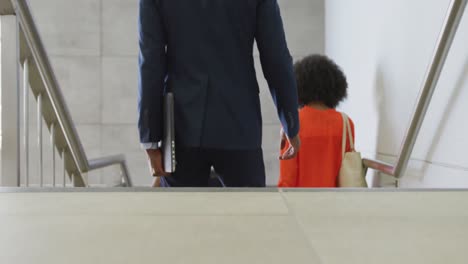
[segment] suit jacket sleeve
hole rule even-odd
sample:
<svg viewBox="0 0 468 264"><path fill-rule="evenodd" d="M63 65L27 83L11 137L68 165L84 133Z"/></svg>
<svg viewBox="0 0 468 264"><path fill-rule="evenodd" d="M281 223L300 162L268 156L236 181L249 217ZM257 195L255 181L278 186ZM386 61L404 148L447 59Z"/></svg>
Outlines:
<svg viewBox="0 0 468 264"><path fill-rule="evenodd" d="M138 125L141 143L152 143L161 141L163 128L163 95L165 87L165 81L167 73L166 48L166 40L164 27L157 0L139 0L139 29L139 81L138 110L139 114Z"/></svg>
<svg viewBox="0 0 468 264"><path fill-rule="evenodd" d="M277 0L260 0L257 9L257 21L256 38L257 44L260 54L261 63L265 77L268 83L271 94L278 110L278 114L284 130L289 137L295 137L298 133L299 129L298 110L298 103L297 86L293 68L292 58L287 46L280 10L278 5Z"/></svg>

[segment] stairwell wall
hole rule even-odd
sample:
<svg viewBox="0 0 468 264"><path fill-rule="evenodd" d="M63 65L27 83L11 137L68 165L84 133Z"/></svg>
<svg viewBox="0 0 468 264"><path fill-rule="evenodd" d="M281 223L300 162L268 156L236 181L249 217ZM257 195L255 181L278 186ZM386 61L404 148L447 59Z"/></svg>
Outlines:
<svg viewBox="0 0 468 264"><path fill-rule="evenodd" d="M450 0L354 0L350 1L334 0L326 0L326 52L343 67L348 76L350 85L350 99L341 107L355 119L357 133L357 144L365 156L393 161L398 152L408 125L427 68L446 14ZM401 187L445 188L468 188L468 160L465 155L468 144L468 126L466 120L468 93L468 28L468 11L466 11L424 123L407 172L401 183ZM385 177L381 185L390 184Z"/></svg>

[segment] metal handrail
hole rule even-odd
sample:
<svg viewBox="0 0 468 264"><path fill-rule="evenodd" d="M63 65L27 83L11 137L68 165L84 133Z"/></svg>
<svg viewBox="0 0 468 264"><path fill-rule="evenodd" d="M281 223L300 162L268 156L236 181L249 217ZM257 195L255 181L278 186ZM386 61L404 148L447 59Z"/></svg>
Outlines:
<svg viewBox="0 0 468 264"><path fill-rule="evenodd" d="M373 169L395 177L398 179L402 177L406 170L421 128L434 92L440 78L444 66L465 10L468 0L452 0L445 19L443 28L440 34L434 54L424 80L422 88L413 114L395 165L376 160L363 159L364 167Z"/></svg>
<svg viewBox="0 0 468 264"><path fill-rule="evenodd" d="M120 167L122 175L123 185L129 187L133 186L133 184L130 177L129 178L128 166L127 168L126 160L124 155L118 155L114 156L111 156L97 159L89 160L90 171L91 170L95 170L107 167L114 165L120 165Z"/></svg>
<svg viewBox="0 0 468 264"><path fill-rule="evenodd" d="M53 108L57 117L57 120L64 134L68 146L70 147L71 153L80 171L87 171L89 164L85 153L83 147L80 142L70 114L68 110L56 79L51 65L32 16L26 0L15 0L14 3L17 17L31 52L31 54L38 68L45 86L46 91L50 99Z"/></svg>
<svg viewBox="0 0 468 264"><path fill-rule="evenodd" d="M86 173L90 171L114 165L120 165L122 170L122 176L127 186L131 186L131 182L125 159L123 155L109 157L96 160L88 161L86 154L82 145L61 91L37 28L34 22L27 0L12 0L16 15L31 54L32 59L36 65L44 85L45 90L49 99L57 120L56 121L61 129L71 156L80 173Z"/></svg>

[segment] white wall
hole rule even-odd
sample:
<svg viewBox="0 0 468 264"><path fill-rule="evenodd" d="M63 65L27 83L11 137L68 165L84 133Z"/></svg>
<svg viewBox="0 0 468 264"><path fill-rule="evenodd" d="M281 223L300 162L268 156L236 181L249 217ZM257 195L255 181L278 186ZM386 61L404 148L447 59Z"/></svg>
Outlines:
<svg viewBox="0 0 468 264"><path fill-rule="evenodd" d="M1 60L2 62L2 55L0 51L0 173L2 170L2 150L1 152L2 144L2 102L2 93L1 89L2 89L1 85L2 75L2 65ZM2 35L0 31L0 50L1 52L2 39ZM1 27L2 20L0 17L0 29ZM1 178L1 174L0 176Z"/></svg>
<svg viewBox="0 0 468 264"><path fill-rule="evenodd" d="M389 161L393 160L399 149L439 32L450 0L354 0L350 1L338 0L326 0L326 52L343 67L348 76L350 85L350 99L341 107L354 118L357 130L357 144L366 156L376 156ZM468 96L468 33L468 12L466 12L431 105L406 176L402 182L403 187L468 187L468 159L466 153L468 145L468 126L466 119Z"/></svg>
<svg viewBox="0 0 468 264"><path fill-rule="evenodd" d="M40 31L63 91L86 151L91 158L109 154L122 153L126 154L135 185L149 185L152 179L149 175L145 155L139 146L136 122L137 82L137 0L29 0ZM279 0L282 11L291 53L296 59L311 53L324 51L324 0ZM265 82L258 68L259 79L261 83L265 130L264 135L264 150L269 184L276 184L278 176L278 138L280 126ZM101 173L91 173L90 178L91 183L112 183L116 178L116 170L108 170Z"/></svg>

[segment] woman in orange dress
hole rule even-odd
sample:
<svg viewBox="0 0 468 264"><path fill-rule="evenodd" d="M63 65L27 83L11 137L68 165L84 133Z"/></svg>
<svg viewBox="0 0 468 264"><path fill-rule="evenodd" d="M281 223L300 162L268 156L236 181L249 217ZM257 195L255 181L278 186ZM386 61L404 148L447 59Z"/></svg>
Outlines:
<svg viewBox="0 0 468 264"><path fill-rule="evenodd" d="M342 160L342 148L343 120L340 112L334 110L347 96L347 90L348 86L346 78L339 66L326 56L318 55L313 55L305 58L295 64L295 70L298 86L299 101L302 106L299 114L301 127L299 134L301 142L301 147L297 156L293 160L280 160L280 179L278 185L283 188L331 188L338 187L338 176ZM288 140L282 140L281 153L289 149ZM354 138L354 123L350 120L352 131ZM349 141L345 151L350 151Z"/></svg>

